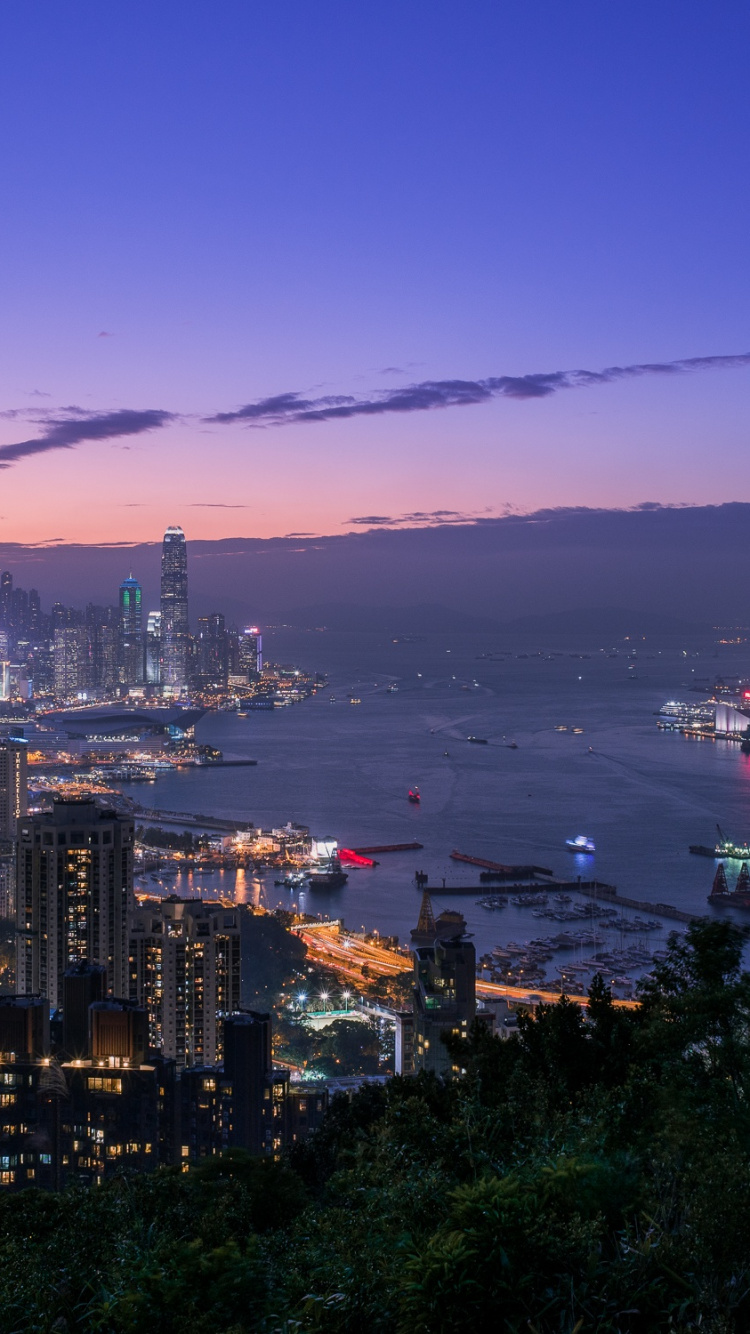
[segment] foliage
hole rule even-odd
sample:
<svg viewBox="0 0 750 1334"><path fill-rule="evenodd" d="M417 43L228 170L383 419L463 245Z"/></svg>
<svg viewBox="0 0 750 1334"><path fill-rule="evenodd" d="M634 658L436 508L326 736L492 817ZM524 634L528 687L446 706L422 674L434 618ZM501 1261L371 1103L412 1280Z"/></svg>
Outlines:
<svg viewBox="0 0 750 1334"><path fill-rule="evenodd" d="M0 1334L24 1331L128 1334L150 1328L183 1334L300 1333L445 1334L482 1327L503 1334L650 1334L654 1331L741 1334L750 1327L750 978L741 969L744 934L726 921L691 925L683 942L673 938L666 958L632 1010L618 1009L598 978L586 1014L564 1000L520 1021L518 1036L502 1041L477 1024L467 1040L456 1038L466 1075L447 1083L427 1074L364 1087L355 1097L336 1096L321 1128L279 1164L232 1154L185 1174L171 1170L54 1197L31 1191L0 1199Z"/></svg>

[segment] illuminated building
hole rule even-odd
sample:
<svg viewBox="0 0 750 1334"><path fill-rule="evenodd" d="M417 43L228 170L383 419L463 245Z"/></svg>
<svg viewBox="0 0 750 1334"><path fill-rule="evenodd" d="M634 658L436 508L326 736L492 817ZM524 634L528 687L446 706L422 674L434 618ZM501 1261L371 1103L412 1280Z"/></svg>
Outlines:
<svg viewBox="0 0 750 1334"><path fill-rule="evenodd" d="M62 1004L63 975L70 965L85 960L106 966L109 994L126 995L128 988L128 917L133 905L133 859L134 827L131 820L99 806L90 798L55 800L52 811L21 818L18 825L16 926L17 940L16 993L44 995L55 1009Z"/></svg>
<svg viewBox="0 0 750 1334"><path fill-rule="evenodd" d="M85 626L58 626L54 633L54 690L58 699L63 700L74 698L89 691L94 686L93 671L93 657L90 633Z"/></svg>
<svg viewBox="0 0 750 1334"><path fill-rule="evenodd" d="M145 673L146 684L159 684L161 678L161 613L156 611L148 612L146 636Z"/></svg>
<svg viewBox="0 0 750 1334"><path fill-rule="evenodd" d="M120 585L119 596L120 669L122 682L128 686L142 684L144 676L144 647L142 621L142 592L139 583L131 576Z"/></svg>
<svg viewBox="0 0 750 1334"><path fill-rule="evenodd" d="M0 998L0 1191L14 1191L31 1186L59 1190L72 1183L95 1184L127 1170L148 1171L174 1158L174 1066L147 1051L147 1020L143 1011L126 1001L101 999L100 971L82 966L64 977L62 1051L50 1044L49 1003L40 997Z"/></svg>
<svg viewBox="0 0 750 1334"><path fill-rule="evenodd" d="M240 632L239 639L238 665L240 674L249 682L253 681L262 670L262 637L257 627L248 627Z"/></svg>
<svg viewBox="0 0 750 1334"><path fill-rule="evenodd" d="M0 740L0 917L11 919L15 916L16 894L16 866L15 845L18 820L27 814L27 741L9 737Z"/></svg>
<svg viewBox="0 0 750 1334"><path fill-rule="evenodd" d="M278 1156L285 1147L304 1138L320 1124L328 1105L328 1094L324 1086L290 1085L288 1069L274 1067L271 1052L271 1017L268 1013L244 1012L227 1015L224 1025L224 1065L197 1067L183 1072L180 1081L180 1151L184 1163L196 1162L232 1148L240 1148L253 1155Z"/></svg>
<svg viewBox="0 0 750 1334"><path fill-rule="evenodd" d="M150 1044L175 1061L179 1069L195 1065L212 1065L222 1059L223 1016L239 1008L241 971L240 915L236 909L200 900L182 900L173 897L139 908L134 915L130 935L130 998L148 1011Z"/></svg>
<svg viewBox="0 0 750 1334"><path fill-rule="evenodd" d="M0 838L15 838L18 820L27 814L27 743L24 739L8 737L0 740Z"/></svg>
<svg viewBox="0 0 750 1334"><path fill-rule="evenodd" d="M179 693L187 686L189 638L187 551L183 530L176 525L166 529L163 541L161 571L161 682L163 689L171 693Z"/></svg>
<svg viewBox="0 0 750 1334"><path fill-rule="evenodd" d="M476 956L474 946L465 934L465 922L458 914L443 927L434 920L429 898L424 895L418 928L412 934L414 950L413 1031L413 1068L415 1072L426 1070L443 1076L460 1071L442 1040L442 1034L447 1033L465 1038L476 1015Z"/></svg>
<svg viewBox="0 0 750 1334"><path fill-rule="evenodd" d="M198 670L202 684L217 686L226 685L228 672L228 647L224 616L216 612L198 619Z"/></svg>

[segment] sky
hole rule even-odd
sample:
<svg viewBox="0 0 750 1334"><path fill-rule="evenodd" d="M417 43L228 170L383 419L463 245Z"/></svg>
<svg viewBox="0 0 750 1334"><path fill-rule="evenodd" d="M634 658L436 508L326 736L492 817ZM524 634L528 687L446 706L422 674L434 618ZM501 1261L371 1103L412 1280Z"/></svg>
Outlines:
<svg viewBox="0 0 750 1334"><path fill-rule="evenodd" d="M263 538L469 522L556 507L620 508L750 501L747 217L750 210L750 9L743 3L697 0L513 4L502 0L380 0L379 4L170 0L76 0L76 5L6 0L0 8L0 544L148 542L179 522L190 539Z"/></svg>

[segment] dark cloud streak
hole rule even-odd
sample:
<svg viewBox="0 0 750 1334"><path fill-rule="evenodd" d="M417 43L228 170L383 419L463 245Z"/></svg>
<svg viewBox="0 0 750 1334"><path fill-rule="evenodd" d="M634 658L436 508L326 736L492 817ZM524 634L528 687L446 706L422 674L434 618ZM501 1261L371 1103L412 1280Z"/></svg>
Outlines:
<svg viewBox="0 0 750 1334"><path fill-rule="evenodd" d="M243 423L255 427L327 421L479 404L500 397L521 400L541 399L565 389L586 388L632 378L654 375L680 375L700 370L732 369L750 366L750 353L689 358L673 361L608 367L600 371L576 370L533 373L521 376L500 376L477 380L431 380L381 392L368 398L357 399L351 396L331 396L316 399L306 398L295 392L289 392L247 404L235 411L219 413L205 420L222 424Z"/></svg>
<svg viewBox="0 0 750 1334"><path fill-rule="evenodd" d="M59 449L70 449L81 443L113 439L120 437L134 435L162 428L174 420L174 414L161 410L139 410L125 409L103 413L82 413L77 409L70 409L71 416L46 418L42 424L42 434L36 438L0 446L0 469L8 468L20 459Z"/></svg>

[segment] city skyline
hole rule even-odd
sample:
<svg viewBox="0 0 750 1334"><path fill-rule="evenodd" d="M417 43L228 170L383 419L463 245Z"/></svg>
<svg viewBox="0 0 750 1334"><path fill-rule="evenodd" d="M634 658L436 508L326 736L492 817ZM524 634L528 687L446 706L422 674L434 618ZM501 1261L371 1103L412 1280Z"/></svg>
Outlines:
<svg viewBox="0 0 750 1334"><path fill-rule="evenodd" d="M12 263L3 285L5 382L0 410L0 543L147 541L177 518L196 540L353 532L395 516L403 526L481 519L560 506L631 507L644 503L713 504L750 498L745 422L749 374L744 224L749 97L744 62L750 19L738 5L710 14L699 4L632 5L626 14L585 4L568 11L508 11L479 0L473 25L447 4L388 7L377 16L334 5L320 16L295 3L290 16L228 2L219 18L168 3L132 24L115 9L103 21L90 4L69 18L6 6L0 24L6 47L17 52L0 97L9 110L32 99L39 114L19 120L2 156L7 201L0 229Z"/></svg>

